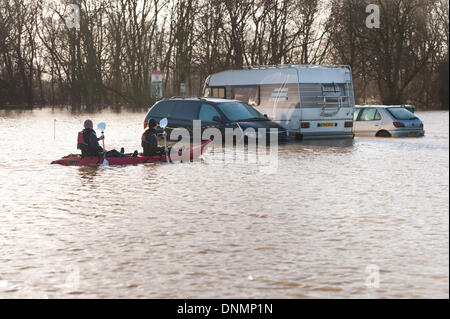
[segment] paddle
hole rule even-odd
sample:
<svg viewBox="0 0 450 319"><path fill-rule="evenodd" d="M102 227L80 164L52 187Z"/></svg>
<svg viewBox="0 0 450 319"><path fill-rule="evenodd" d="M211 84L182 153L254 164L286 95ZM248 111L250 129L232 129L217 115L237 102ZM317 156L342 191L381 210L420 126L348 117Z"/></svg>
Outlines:
<svg viewBox="0 0 450 319"><path fill-rule="evenodd" d="M106 123L102 122L99 122L97 126L98 130L100 130L102 134L103 135L106 128ZM103 142L103 146L104 156L103 165L109 165L109 163L106 158L106 153L104 137L102 141Z"/></svg>
<svg viewBox="0 0 450 319"><path fill-rule="evenodd" d="M165 129L168 123L168 119L166 118L162 118L164 119L161 119L159 124L161 128L165 131ZM169 162L169 158L167 154L167 140L166 135L164 136L165 148L166 161L167 163Z"/></svg>

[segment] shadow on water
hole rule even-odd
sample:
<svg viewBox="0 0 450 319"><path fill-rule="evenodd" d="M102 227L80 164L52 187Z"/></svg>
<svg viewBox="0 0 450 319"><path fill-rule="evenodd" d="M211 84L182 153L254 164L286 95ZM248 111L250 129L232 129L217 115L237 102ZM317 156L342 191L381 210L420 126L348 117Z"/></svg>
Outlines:
<svg viewBox="0 0 450 319"><path fill-rule="evenodd" d="M82 181L90 183L92 183L97 175L99 167L97 166L82 166L78 168L78 172Z"/></svg>
<svg viewBox="0 0 450 319"><path fill-rule="evenodd" d="M145 181L145 184L150 185L156 184L159 182L158 175L159 177L158 171L161 165L174 165L172 164L152 163L144 163L146 164L141 164L144 169L143 181Z"/></svg>
<svg viewBox="0 0 450 319"><path fill-rule="evenodd" d="M78 173L81 181L83 185L96 185L98 182L97 177L102 176L101 171L113 169L116 170L114 174L120 176L124 174L128 174L127 169L139 167L142 167L144 174L139 176L144 180L146 184L150 185L154 184L158 182L158 170L161 165L166 165L168 164L154 163L147 163L143 164L128 165L116 166L81 166L77 168ZM141 180L141 178L138 179Z"/></svg>

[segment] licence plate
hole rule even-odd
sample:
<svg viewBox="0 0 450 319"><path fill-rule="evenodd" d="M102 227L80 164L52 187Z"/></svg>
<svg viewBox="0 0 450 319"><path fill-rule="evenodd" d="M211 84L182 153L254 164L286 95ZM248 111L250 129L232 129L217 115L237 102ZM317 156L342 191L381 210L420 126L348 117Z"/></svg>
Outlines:
<svg viewBox="0 0 450 319"><path fill-rule="evenodd" d="M324 127L334 127L334 123L321 123L321 126Z"/></svg>
<svg viewBox="0 0 450 319"><path fill-rule="evenodd" d="M417 137L419 135L418 132L409 132L408 135L410 137Z"/></svg>

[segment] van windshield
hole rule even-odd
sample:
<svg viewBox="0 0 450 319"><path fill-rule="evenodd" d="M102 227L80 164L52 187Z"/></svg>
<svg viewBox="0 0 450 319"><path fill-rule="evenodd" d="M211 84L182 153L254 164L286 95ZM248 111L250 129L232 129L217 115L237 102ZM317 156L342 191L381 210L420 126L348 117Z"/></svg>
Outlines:
<svg viewBox="0 0 450 319"><path fill-rule="evenodd" d="M227 102L223 103L220 103L217 105L220 109L230 121L250 121L267 120L267 118L258 111L249 105L244 103L236 102Z"/></svg>
<svg viewBox="0 0 450 319"><path fill-rule="evenodd" d="M404 108L398 107L394 107L392 108L387 108L387 109L389 112L395 119L400 120L414 120L418 118L412 113Z"/></svg>

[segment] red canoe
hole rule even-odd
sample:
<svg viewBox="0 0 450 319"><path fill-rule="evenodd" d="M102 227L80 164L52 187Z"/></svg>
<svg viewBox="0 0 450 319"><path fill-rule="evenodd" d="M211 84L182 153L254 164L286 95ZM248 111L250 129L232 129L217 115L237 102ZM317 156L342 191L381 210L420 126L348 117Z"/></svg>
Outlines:
<svg viewBox="0 0 450 319"><path fill-rule="evenodd" d="M166 155L156 156L145 156L139 155L133 158L131 154L124 154L130 157L105 157L110 165L128 165L148 163L166 162ZM103 164L104 157L96 157L90 156L82 158L79 154L71 154L58 160L52 161L51 164L58 164L68 166L94 166ZM176 156L172 157L169 152L169 159L172 161L188 161L200 157L207 148L211 142L211 140L207 140L199 144L190 146L192 147L181 149Z"/></svg>

